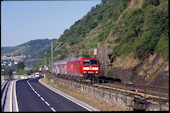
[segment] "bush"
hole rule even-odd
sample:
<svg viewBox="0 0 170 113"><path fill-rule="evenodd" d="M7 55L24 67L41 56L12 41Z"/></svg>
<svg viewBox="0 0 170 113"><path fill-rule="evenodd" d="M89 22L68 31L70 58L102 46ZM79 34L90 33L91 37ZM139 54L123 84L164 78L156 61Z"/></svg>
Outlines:
<svg viewBox="0 0 170 113"><path fill-rule="evenodd" d="M121 21L125 26L122 31L120 35L118 37L114 42L120 44L113 48L113 52L118 55L126 55L127 53L132 51L134 53L134 57L143 58L148 56L148 54L153 54L156 49L159 52L163 55L165 59L168 59L169 55L168 49L169 51L168 45L169 39L166 37L168 37L169 29L168 24L169 26L168 15L168 3L167 1L160 3L162 4L157 5L155 0L154 4L153 1L154 0L150 0L153 2L146 1L149 3L153 3L154 5L148 5L147 7L138 9L132 9L130 10L126 13ZM127 47L128 49L125 48Z"/></svg>
<svg viewBox="0 0 170 113"><path fill-rule="evenodd" d="M160 1L158 0L144 0L142 6L143 7L145 8L146 7L150 5L155 5L156 6L160 4Z"/></svg>
<svg viewBox="0 0 170 113"><path fill-rule="evenodd" d="M165 60L168 61L169 59L169 40L168 36L161 36L161 37L158 43L157 48L158 52L159 52L163 55Z"/></svg>

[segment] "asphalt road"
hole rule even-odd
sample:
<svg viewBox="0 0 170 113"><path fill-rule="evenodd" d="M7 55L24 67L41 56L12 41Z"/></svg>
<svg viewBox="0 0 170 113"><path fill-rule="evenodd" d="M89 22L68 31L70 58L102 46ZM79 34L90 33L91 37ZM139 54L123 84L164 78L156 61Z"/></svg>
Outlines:
<svg viewBox="0 0 170 113"><path fill-rule="evenodd" d="M38 82L38 79L31 79L27 80L21 80L17 81L16 86L16 92L18 104L18 108L20 112L25 111L27 112L32 111L39 111L37 112L46 111L54 111L52 112L59 111L88 111L88 110L71 101L56 93L52 91Z"/></svg>

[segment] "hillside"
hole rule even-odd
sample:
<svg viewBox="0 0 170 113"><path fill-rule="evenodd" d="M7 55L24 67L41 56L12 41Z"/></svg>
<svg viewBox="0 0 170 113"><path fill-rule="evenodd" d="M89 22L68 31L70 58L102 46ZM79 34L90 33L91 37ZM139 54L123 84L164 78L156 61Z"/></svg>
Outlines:
<svg viewBox="0 0 170 113"><path fill-rule="evenodd" d="M15 56L26 55L26 58L23 59L26 66L29 67L33 66L35 64L41 60L44 56L45 51L49 50L51 46L51 42L52 40L46 39L39 39L35 40L32 40L23 44L13 47L12 47L5 49L1 50L1 55ZM57 40L55 39L53 39L53 41L54 42Z"/></svg>
<svg viewBox="0 0 170 113"><path fill-rule="evenodd" d="M168 37L169 29L168 0L102 0L101 4L95 6L90 9L92 10L86 14L82 19L77 21L68 29L66 29L59 39L56 41L68 43L67 44L64 49L67 49L64 51L54 51L54 61L74 56L89 55L94 58L93 52L96 47L98 50L97 56L100 62L100 76L113 77L119 78L123 81L130 83L150 85L154 85L166 87L169 82L168 74L169 70L169 39ZM111 51L116 57L113 62L112 67L108 67L108 61L107 56ZM44 62L42 61L39 65L43 66ZM58 46L56 42L54 48ZM50 55L50 51L47 52L49 53L48 58ZM157 82L154 80L158 80Z"/></svg>
<svg viewBox="0 0 170 113"><path fill-rule="evenodd" d="M9 47L1 47L1 51L7 49L11 47Z"/></svg>

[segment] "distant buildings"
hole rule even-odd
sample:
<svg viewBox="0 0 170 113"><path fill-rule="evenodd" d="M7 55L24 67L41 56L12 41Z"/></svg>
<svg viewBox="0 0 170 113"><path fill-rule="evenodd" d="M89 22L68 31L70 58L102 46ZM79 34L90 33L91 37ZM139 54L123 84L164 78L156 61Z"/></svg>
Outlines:
<svg viewBox="0 0 170 113"><path fill-rule="evenodd" d="M1 58L1 66L6 67L10 67L17 64L22 61L24 60L22 59L26 57L26 55L15 56L3 55L2 55Z"/></svg>
<svg viewBox="0 0 170 113"><path fill-rule="evenodd" d="M11 60L18 61L26 57L26 55L15 56L3 55L2 57L1 55L1 60Z"/></svg>

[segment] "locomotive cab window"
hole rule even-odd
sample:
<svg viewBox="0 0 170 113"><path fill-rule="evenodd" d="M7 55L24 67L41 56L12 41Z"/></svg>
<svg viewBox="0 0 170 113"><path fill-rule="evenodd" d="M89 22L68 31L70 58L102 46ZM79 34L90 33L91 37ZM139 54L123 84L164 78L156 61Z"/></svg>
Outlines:
<svg viewBox="0 0 170 113"><path fill-rule="evenodd" d="M90 60L84 60L83 63L85 65L90 65Z"/></svg>
<svg viewBox="0 0 170 113"><path fill-rule="evenodd" d="M97 60L91 60L91 65L97 65Z"/></svg>
<svg viewBox="0 0 170 113"><path fill-rule="evenodd" d="M97 60L84 60L83 63L85 65L97 65Z"/></svg>

